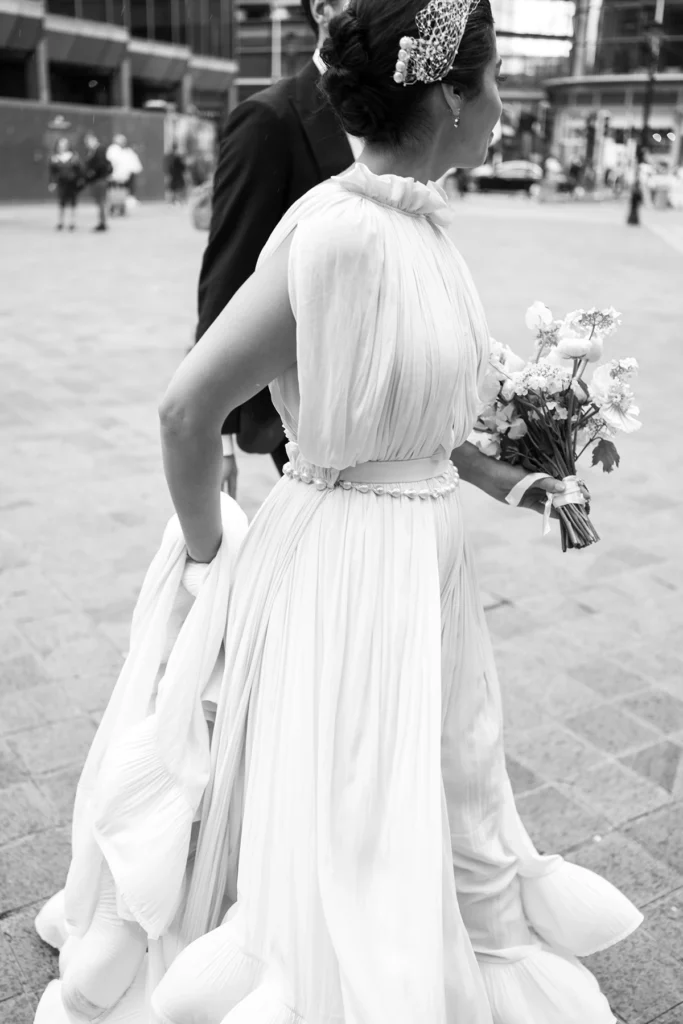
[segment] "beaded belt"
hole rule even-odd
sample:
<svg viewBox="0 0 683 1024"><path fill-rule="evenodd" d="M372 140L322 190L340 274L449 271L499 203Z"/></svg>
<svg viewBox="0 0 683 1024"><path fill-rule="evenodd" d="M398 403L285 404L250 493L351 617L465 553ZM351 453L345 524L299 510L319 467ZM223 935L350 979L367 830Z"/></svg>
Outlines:
<svg viewBox="0 0 683 1024"><path fill-rule="evenodd" d="M324 479L316 475L313 469L298 458L294 465L290 463L285 466L283 472L287 478L315 486L320 491L338 487L345 490L356 490L362 493L424 499L440 497L455 491L459 481L458 471L449 459L422 458L402 461L368 462L342 470L334 479ZM421 488L413 488L409 484L421 482Z"/></svg>

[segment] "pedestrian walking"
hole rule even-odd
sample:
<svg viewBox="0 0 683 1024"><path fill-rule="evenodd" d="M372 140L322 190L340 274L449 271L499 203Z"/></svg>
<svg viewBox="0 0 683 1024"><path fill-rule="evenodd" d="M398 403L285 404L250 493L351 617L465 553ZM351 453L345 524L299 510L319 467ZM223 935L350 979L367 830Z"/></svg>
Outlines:
<svg viewBox="0 0 683 1024"><path fill-rule="evenodd" d="M58 204L58 220L56 228L59 232L64 229L65 211L69 211L68 231L74 231L76 227L76 211L79 193L84 181L84 169L80 158L73 148L68 138L64 137L57 140L54 153L50 160L49 172L50 176L50 191L56 192Z"/></svg>
<svg viewBox="0 0 683 1024"><path fill-rule="evenodd" d="M184 202L186 195L186 163L184 157L178 150L177 145L174 145L167 157L166 164L168 187L173 205Z"/></svg>
<svg viewBox="0 0 683 1024"><path fill-rule="evenodd" d="M212 164L208 157L201 153L197 153L192 159L188 161L188 170L192 187L195 188L200 188L210 179L212 172Z"/></svg>
<svg viewBox="0 0 683 1024"><path fill-rule="evenodd" d="M108 180L113 168L107 156L107 149L93 132L88 132L84 140L87 154L85 162L85 179L98 209L99 220L94 230L99 233L107 230L107 214L106 210L108 186Z"/></svg>
<svg viewBox="0 0 683 1024"><path fill-rule="evenodd" d="M199 282L199 320L195 338L200 339L255 268L260 251L286 211L311 188L348 168L363 149L361 141L346 135L332 109L319 92L319 81L324 69L319 50L327 38L329 20L343 8L343 0L326 3L315 0L301 0L304 13L319 43L313 57L297 76L284 79L240 104L230 115L221 139L219 158L213 186L211 228ZM237 476L232 436L243 450L264 454L270 453L280 473L287 460L283 427L266 388L231 413L224 426L224 485L234 494Z"/></svg>
<svg viewBox="0 0 683 1024"><path fill-rule="evenodd" d="M107 158L113 167L110 178L109 206L111 215L124 216L136 201L135 195L137 178L143 169L139 156L129 144L127 138L121 134L117 134L107 150Z"/></svg>

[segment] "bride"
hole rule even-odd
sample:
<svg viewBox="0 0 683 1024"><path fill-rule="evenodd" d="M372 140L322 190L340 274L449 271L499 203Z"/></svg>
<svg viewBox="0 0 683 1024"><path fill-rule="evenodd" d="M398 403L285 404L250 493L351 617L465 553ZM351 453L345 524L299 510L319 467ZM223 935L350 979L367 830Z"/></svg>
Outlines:
<svg viewBox="0 0 683 1024"><path fill-rule="evenodd" d="M161 405L164 464L180 527L164 540L172 569L155 560L133 623L132 650L77 800L73 860L66 891L42 912L37 928L62 950L62 978L45 993L36 1021L115 1021L202 1024L605 1024L616 1021L596 981L577 959L624 939L642 920L631 903L598 875L535 850L518 816L505 768L499 686L461 512L460 479L501 500L524 479L525 471L490 460L468 443L487 359L488 327L471 278L448 233L449 205L434 181L448 168L481 164L501 110L495 37L489 0L354 0L330 27L322 87L348 133L366 140L360 163L309 193L286 215L261 255L259 267L178 370ZM241 543L227 598L224 584L239 531L231 500L219 494L220 428L226 414L269 382L288 434L290 464ZM197 597L147 711L125 732L120 717L136 673L155 674L160 655L149 640L177 572ZM197 706L218 709L209 752L209 724L197 729L184 696L198 678ZM564 486L548 477L525 494L527 507L539 507ZM228 620L216 646L200 629L223 606ZM220 693L211 700L207 673L197 663L221 670Z"/></svg>

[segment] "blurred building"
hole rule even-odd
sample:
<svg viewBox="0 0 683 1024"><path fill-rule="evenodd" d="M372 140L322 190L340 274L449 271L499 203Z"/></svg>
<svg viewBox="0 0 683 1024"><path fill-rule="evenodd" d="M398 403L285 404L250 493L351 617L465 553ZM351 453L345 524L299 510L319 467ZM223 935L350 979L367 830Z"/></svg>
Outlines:
<svg viewBox="0 0 683 1024"><path fill-rule="evenodd" d="M504 111L493 152L494 158L542 160L547 148L551 124L551 112L544 84L548 78L569 74L575 4L570 0L492 0L498 40L498 49L503 62L502 70L503 80L500 89Z"/></svg>
<svg viewBox="0 0 683 1024"><path fill-rule="evenodd" d="M240 69L236 84L236 92L239 102L281 78L296 74L311 57L315 44L315 38L302 12L299 0L274 0L270 3L253 0L235 0L236 6L235 14L237 26L237 53Z"/></svg>
<svg viewBox="0 0 683 1024"><path fill-rule="evenodd" d="M505 107L503 134L497 148L507 159L540 148L539 138L544 132L547 119L546 94L542 85L547 77L569 73L574 3L569 0L492 0L498 33L499 48L504 60L504 73L508 79L501 89ZM299 0L236 0L237 47L240 69L237 81L237 96L241 100L284 76L295 75L311 56L316 41L302 13Z"/></svg>
<svg viewBox="0 0 683 1024"><path fill-rule="evenodd" d="M233 59L233 24L231 0L0 0L0 97L73 104L142 109L152 102L168 102L185 111L192 107L212 114L224 111L236 69Z"/></svg>
<svg viewBox="0 0 683 1024"><path fill-rule="evenodd" d="M650 72L656 73L652 107L647 121L650 127L648 145L652 159L675 167L680 163L683 126L683 0L578 0L570 71L568 75L553 77L545 84L555 112L554 143L562 162L585 162L594 169L598 178L608 171L628 165L633 159L644 121L644 108ZM648 29L655 21L661 24L661 34L654 62L647 35Z"/></svg>
<svg viewBox="0 0 683 1024"><path fill-rule="evenodd" d="M235 38L232 0L0 0L0 199L33 198L44 195L46 154L58 133L70 135L77 144L87 128L92 128L107 142L116 131L125 133L139 152L146 169L143 194L163 195L163 157L170 136L187 137L187 119L221 119L235 99Z"/></svg>

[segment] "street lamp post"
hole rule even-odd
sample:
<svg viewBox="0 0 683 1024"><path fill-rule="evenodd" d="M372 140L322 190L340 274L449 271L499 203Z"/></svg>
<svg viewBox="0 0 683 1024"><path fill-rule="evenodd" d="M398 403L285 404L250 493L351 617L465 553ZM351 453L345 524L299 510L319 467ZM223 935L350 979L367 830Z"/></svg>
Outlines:
<svg viewBox="0 0 683 1024"><path fill-rule="evenodd" d="M639 210L643 200L643 194L641 180L641 166L649 146L650 129L649 125L654 96L654 90L659 60L661 41L663 31L661 20L656 20L649 25L645 33L648 49L648 75L643 104L643 121L640 140L636 148L635 160L636 164L633 185L630 198L628 221L628 225L640 225Z"/></svg>

